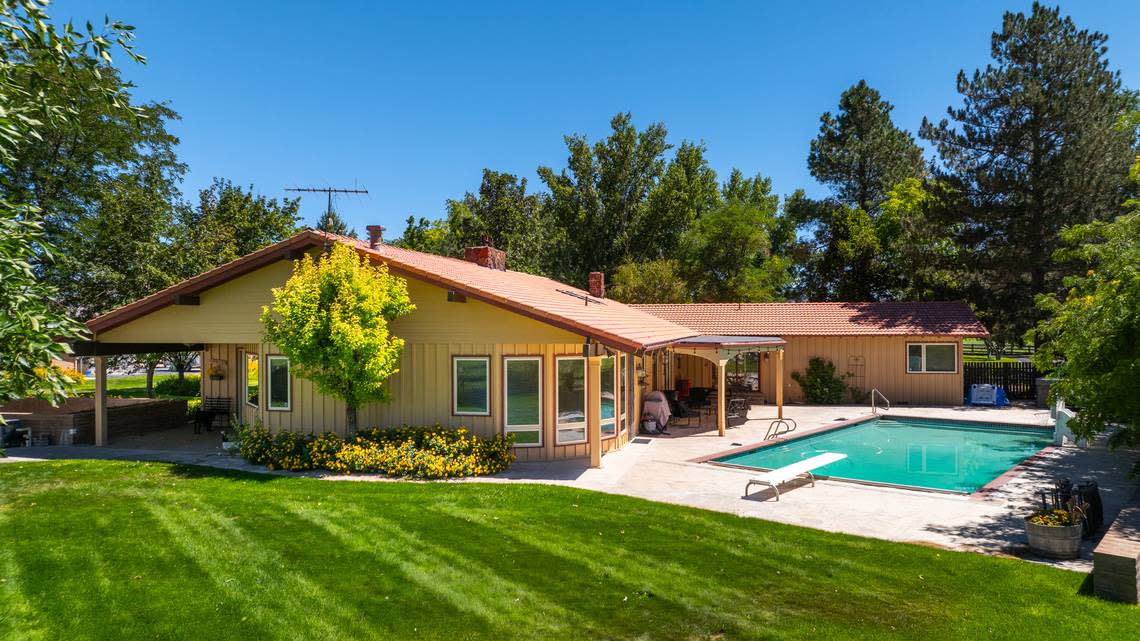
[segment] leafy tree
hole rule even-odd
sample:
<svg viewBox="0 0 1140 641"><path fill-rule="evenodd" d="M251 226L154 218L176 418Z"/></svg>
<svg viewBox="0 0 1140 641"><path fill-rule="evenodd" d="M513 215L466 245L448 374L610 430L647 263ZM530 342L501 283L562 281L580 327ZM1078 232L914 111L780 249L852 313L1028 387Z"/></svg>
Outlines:
<svg viewBox="0 0 1140 641"><path fill-rule="evenodd" d="M481 245L486 242L507 252L510 269L531 273L543 274L548 236L544 200L539 194L527 194L527 181L511 174L484 169L479 191L475 194L469 192L460 200L448 201L447 233L443 245L444 253L460 257L465 247Z"/></svg>
<svg viewBox="0 0 1140 641"><path fill-rule="evenodd" d="M896 185L881 206L880 219L897 223L898 239L888 243L889 264L904 267L896 272L899 284L898 298L910 300L943 300L961 297L964 291L958 273L967 257L967 249L953 241L959 227L948 221L944 221L939 214L950 208L961 195L944 182L907 178Z"/></svg>
<svg viewBox="0 0 1140 641"><path fill-rule="evenodd" d="M355 238L357 237L355 229L349 228L347 224L339 215L336 211L329 207L322 215L318 221L316 229L325 232Z"/></svg>
<svg viewBox="0 0 1140 641"><path fill-rule="evenodd" d="M1068 291L1061 294L1050 293L1038 297L1038 304L1048 317L1037 326L1033 335L1042 342L1034 356L1035 365L1061 379L1054 387L1056 393L1079 410L1071 425L1075 433L1088 438L1117 424L1124 428L1112 433L1109 441L1112 446L1140 444L1140 396L1137 392L1137 382L1140 378L1140 200L1134 199L1128 203L1130 211L1109 223L1099 221L1062 231L1062 238L1073 246L1059 251L1058 260L1077 260L1087 267L1086 274L1068 277L1065 282ZM1140 165L1139 161L1133 168L1134 179L1140 184ZM1140 462L1134 470L1140 472Z"/></svg>
<svg viewBox="0 0 1140 641"><path fill-rule="evenodd" d="M357 427L357 408L364 403L389 400L390 394L386 381L398 369L404 341L390 333L388 323L414 310L403 279L389 275L386 266L373 266L350 247L337 242L331 251L318 258L307 256L295 262L293 274L283 287L273 289L273 305L264 307L261 317L267 341L274 343L288 357L299 376L311 380L321 392L345 401L347 431L354 432Z"/></svg>
<svg viewBox="0 0 1140 641"><path fill-rule="evenodd" d="M185 208L178 223L181 233L176 243L176 251L182 266L181 277L188 277L240 257L291 236L297 231L299 199L285 199L281 202L255 193L252 185L246 190L225 179L216 179L209 188L201 190L197 208Z"/></svg>
<svg viewBox="0 0 1140 641"><path fill-rule="evenodd" d="M63 236L61 249L65 255L51 271L65 286L58 301L76 318L89 318L143 297L170 285L180 279L178 263L182 258L170 249L170 239L176 233L175 224L181 205L177 200L178 190L157 164L145 163L137 173L120 175L103 182L91 205L91 211L79 219Z"/></svg>
<svg viewBox="0 0 1140 641"><path fill-rule="evenodd" d="M179 380L184 379L186 372L190 370L196 359L201 355L197 352L187 351L181 352L171 352L165 354L164 363L170 368L175 370L178 375Z"/></svg>
<svg viewBox="0 0 1140 641"><path fill-rule="evenodd" d="M569 152L568 167L557 173L549 167L538 167L538 174L550 191L550 211L553 229L552 276L566 282L584 284L590 271L601 271L612 274L615 268L637 254L635 248L640 242L635 232L644 230L649 209L646 202L666 168L664 154L671 146L666 142L667 130L663 124L655 123L640 131L633 125L630 113L617 114L611 121L611 134L605 139L592 144L582 135L565 136L565 142Z"/></svg>
<svg viewBox="0 0 1140 641"><path fill-rule="evenodd" d="M693 300L707 302L730 301L744 301L755 302L776 300L786 278L786 265L781 258L772 256L769 229L774 225L775 211L762 209L739 201L732 201L704 214L683 235L681 240L682 272Z"/></svg>
<svg viewBox="0 0 1140 641"><path fill-rule="evenodd" d="M141 173L164 175L165 182L175 186L186 170L178 161L174 150L179 140L167 131L167 123L180 118L169 106L160 103L134 104L128 83L121 79L118 69L96 53L75 51L61 60L41 55L27 57L15 79L24 88L44 93L42 98L58 109L58 116L42 120L36 127L37 138L27 144L14 145L11 160L0 169L0 187L11 201L32 204L39 209L49 244L65 246L74 227L88 216L113 182ZM66 275L48 274L64 293L68 290ZM61 264L47 264L48 270Z"/></svg>
<svg viewBox="0 0 1140 641"><path fill-rule="evenodd" d="M838 115L826 111L821 117L820 134L811 142L807 165L813 177L831 187L838 202L860 208L874 218L892 186L905 179L923 176L923 153L909 133L896 127L890 116L893 106L881 97L879 92L861 80L841 94Z"/></svg>
<svg viewBox="0 0 1140 641"><path fill-rule="evenodd" d="M716 172L708 165L703 144L695 144L687 141L680 144L675 155L669 162L659 182L647 196L648 215L638 220L638 228L632 232L638 244L630 249L634 255L641 257L668 257L674 254L680 243L681 234L705 213L720 205L721 200Z"/></svg>
<svg viewBox="0 0 1140 641"><path fill-rule="evenodd" d="M143 59L132 51L131 27L107 20L101 31L89 26L84 33L68 23L57 29L38 2L0 2L0 106L0 187L4 187L0 199L0 402L23 397L37 397L56 402L64 397L76 381L51 365L51 359L63 357L68 350L60 341L79 336L82 327L57 310L53 303L57 291L34 274L34 264L47 265L57 254L46 236L42 213L24 190L14 187L22 155L43 142L50 129L73 122L77 115L53 90L44 88L53 81L103 100L130 115L132 111L121 87L92 82L97 61L111 61L111 48L119 48L138 61Z"/></svg>
<svg viewBox="0 0 1140 641"><path fill-rule="evenodd" d="M53 250L44 242L41 224L27 217L28 210L0 200L0 405L15 398L36 397L54 401L63 399L76 383L51 365L53 359L64 359L69 351L65 344L56 341L60 338L77 337L84 327L57 311L51 303L56 291L35 277L32 268L32 261L54 255Z"/></svg>
<svg viewBox="0 0 1140 641"><path fill-rule="evenodd" d="M613 298L624 303L680 303L688 301L688 287L679 274L681 268L677 259L657 259L643 262L627 262L617 268L607 293Z"/></svg>
<svg viewBox="0 0 1140 641"><path fill-rule="evenodd" d="M406 221L406 227L401 237L392 243L397 246L418 251L442 255L446 254L445 248L446 238L448 232L446 221L441 219L430 220L422 216L417 221L415 217L409 216Z"/></svg>
<svg viewBox="0 0 1140 641"><path fill-rule="evenodd" d="M992 36L993 63L971 75L961 72L956 83L964 104L947 109L949 117L936 124L924 120L920 134L937 148L941 161L935 172L963 195L944 217L961 227L954 241L971 249L962 278L995 335L1014 341L1041 319L1043 311L1035 307L1034 295L1059 291L1069 270L1051 255L1065 226L1112 218L1131 187L1126 177L1135 152L1136 130L1118 124L1132 99L1122 88L1119 73L1109 69L1105 34L1078 29L1069 17L1035 3L1030 14L1007 12L1001 30Z"/></svg>

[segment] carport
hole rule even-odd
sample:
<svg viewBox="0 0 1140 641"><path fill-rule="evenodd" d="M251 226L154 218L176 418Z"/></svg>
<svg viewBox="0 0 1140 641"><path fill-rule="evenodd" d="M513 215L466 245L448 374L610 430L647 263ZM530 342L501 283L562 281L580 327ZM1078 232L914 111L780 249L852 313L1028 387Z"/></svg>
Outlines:
<svg viewBox="0 0 1140 641"><path fill-rule="evenodd" d="M106 343L82 340L71 343L72 351L76 357L94 357L95 382L94 405L95 424L94 429L96 446L106 446L108 441L107 365L109 357L150 353L185 351L202 351L205 347L201 344L171 343Z"/></svg>

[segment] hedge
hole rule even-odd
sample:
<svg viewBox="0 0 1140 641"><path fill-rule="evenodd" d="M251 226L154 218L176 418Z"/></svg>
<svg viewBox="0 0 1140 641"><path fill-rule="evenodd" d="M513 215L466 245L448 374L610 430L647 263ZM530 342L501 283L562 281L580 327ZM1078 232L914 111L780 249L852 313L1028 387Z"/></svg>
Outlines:
<svg viewBox="0 0 1140 641"><path fill-rule="evenodd" d="M438 425L421 427L380 428L361 431L346 439L330 431L318 435L284 431L273 434L262 425L244 426L237 428L238 451L248 462L274 469L297 471L323 469L343 474L362 473L377 473L400 477L432 479L461 477L493 474L507 470L514 461L510 439L499 437L484 439L471 434L466 428L446 429Z"/></svg>

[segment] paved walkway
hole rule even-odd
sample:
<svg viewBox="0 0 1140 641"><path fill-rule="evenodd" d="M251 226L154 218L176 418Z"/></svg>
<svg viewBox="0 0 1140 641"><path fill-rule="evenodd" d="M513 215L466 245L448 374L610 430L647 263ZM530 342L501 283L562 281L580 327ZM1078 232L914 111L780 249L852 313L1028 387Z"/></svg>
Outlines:
<svg viewBox="0 0 1140 641"><path fill-rule="evenodd" d="M638 438L621 450L604 456L601 469L589 469L584 461L518 464L508 473L475 481L551 483L709 509L838 532L1030 558L1024 543L1023 518L1037 504L1036 492L1058 476L1095 478L1100 484L1107 525L1136 489L1137 483L1126 476L1139 451L1109 451L1102 445L1056 448L997 490L968 497L822 480L812 489L805 484L785 486L777 503L768 489L741 497L748 471L690 462L694 458L761 441L772 418L773 407L755 406L744 423L720 438L707 420L705 427L672 427L672 437ZM157 435L104 448L82 447L23 448L10 450L10 460L88 458L128 460L154 460L265 473L263 469L221 452L215 435L188 435L188 428L172 438ZM1021 408L905 408L895 408L894 414L1042 425L1050 424L1047 411ZM798 422L797 434L809 433L840 420L859 417L866 409L849 406L789 406L785 414ZM1085 542L1081 560L1054 563L1074 569L1089 571L1095 540ZM339 480L384 481L384 477L278 473L283 475L316 477Z"/></svg>

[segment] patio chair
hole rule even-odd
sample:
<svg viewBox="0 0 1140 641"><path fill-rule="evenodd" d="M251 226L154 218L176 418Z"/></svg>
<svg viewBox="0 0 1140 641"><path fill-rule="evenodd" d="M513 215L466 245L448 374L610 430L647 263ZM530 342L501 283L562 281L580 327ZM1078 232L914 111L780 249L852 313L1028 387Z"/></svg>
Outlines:
<svg viewBox="0 0 1140 641"><path fill-rule="evenodd" d="M689 397L688 402L689 406L696 410L703 410L709 413L712 405L709 399L709 388L701 387L691 387L689 393Z"/></svg>

